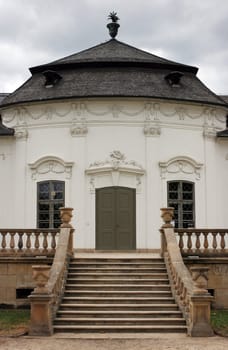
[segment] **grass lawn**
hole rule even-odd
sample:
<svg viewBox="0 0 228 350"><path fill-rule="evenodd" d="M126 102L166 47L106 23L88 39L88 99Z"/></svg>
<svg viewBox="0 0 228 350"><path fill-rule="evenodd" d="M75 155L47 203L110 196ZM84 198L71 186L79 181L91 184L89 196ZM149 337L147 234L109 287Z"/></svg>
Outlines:
<svg viewBox="0 0 228 350"><path fill-rule="evenodd" d="M15 336L27 333L30 317L30 310L14 309L0 309L0 336Z"/></svg>
<svg viewBox="0 0 228 350"><path fill-rule="evenodd" d="M212 310L211 315L211 322L214 330L217 334L228 337L228 310Z"/></svg>

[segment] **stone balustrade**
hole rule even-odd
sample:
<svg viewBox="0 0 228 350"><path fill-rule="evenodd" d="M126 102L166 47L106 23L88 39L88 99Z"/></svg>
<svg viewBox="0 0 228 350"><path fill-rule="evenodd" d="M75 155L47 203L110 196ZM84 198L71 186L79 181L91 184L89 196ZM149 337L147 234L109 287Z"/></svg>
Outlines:
<svg viewBox="0 0 228 350"><path fill-rule="evenodd" d="M186 320L189 336L213 336L213 331L210 324L210 308L212 299L206 288L208 270L201 267L195 267L192 272L192 277L190 272L184 264L180 249L177 243L176 236L174 229L171 224L173 213L173 208L166 208L164 224L161 229L162 255L165 261L171 285L172 291L176 301L182 312ZM162 208L162 216L164 219L164 214L165 208Z"/></svg>
<svg viewBox="0 0 228 350"><path fill-rule="evenodd" d="M33 270L33 275L36 286L31 295L29 296L31 304L31 317L29 334L39 336L51 335L53 332L53 325L52 323L64 292L65 283L66 279L69 261L73 253L73 233L74 231L70 223L73 208L60 208L62 224L60 230L59 240L57 245L53 263L51 267L47 265L36 265L32 266Z"/></svg>
<svg viewBox="0 0 228 350"><path fill-rule="evenodd" d="M4 255L12 256L19 255L34 256L39 255L52 256L54 255L57 244L59 229L0 229L0 255Z"/></svg>
<svg viewBox="0 0 228 350"><path fill-rule="evenodd" d="M214 257L218 257L227 256L228 252L228 229L196 229L192 228L190 229L175 229L176 234L178 243L182 256L186 256L193 255L210 257L210 256Z"/></svg>

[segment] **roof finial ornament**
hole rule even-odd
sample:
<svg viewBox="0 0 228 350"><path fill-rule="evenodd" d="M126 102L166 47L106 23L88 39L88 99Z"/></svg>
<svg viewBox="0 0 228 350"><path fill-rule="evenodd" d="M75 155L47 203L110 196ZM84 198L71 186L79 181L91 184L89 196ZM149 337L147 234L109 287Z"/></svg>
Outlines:
<svg viewBox="0 0 228 350"><path fill-rule="evenodd" d="M113 21L107 24L107 28L109 29L109 33L112 39L116 39L115 38L118 32L118 29L120 26L117 22L119 19L116 12L113 11L112 13L111 11L108 17L108 19L110 19Z"/></svg>

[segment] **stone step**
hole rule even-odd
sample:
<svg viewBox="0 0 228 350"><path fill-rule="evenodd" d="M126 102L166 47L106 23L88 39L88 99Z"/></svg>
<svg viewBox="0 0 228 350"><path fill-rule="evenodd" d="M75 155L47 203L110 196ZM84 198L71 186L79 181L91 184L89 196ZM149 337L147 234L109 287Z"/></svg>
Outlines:
<svg viewBox="0 0 228 350"><path fill-rule="evenodd" d="M74 261L76 262L71 262L69 265L70 268L79 267L79 268L90 267L102 268L103 267L114 267L119 268L126 267L143 268L150 267L161 268L165 268L165 266L164 262L120 262L116 262L108 263L95 261L93 262L86 262Z"/></svg>
<svg viewBox="0 0 228 350"><path fill-rule="evenodd" d="M70 317L61 318L57 317L54 322L55 325L64 325L62 324L71 325L106 325L185 325L185 320L182 318L138 318L140 317L134 318L80 318L68 318Z"/></svg>
<svg viewBox="0 0 228 350"><path fill-rule="evenodd" d="M172 295L171 288L163 258L121 258L116 256L109 258L94 258L72 259L69 266L64 295L54 322L54 331L59 332L69 332L86 333L93 332L98 333L125 332L165 332L186 333L186 323Z"/></svg>
<svg viewBox="0 0 228 350"><path fill-rule="evenodd" d="M104 318L112 318L134 318L141 317L148 318L146 317L153 318L160 318L164 317L169 318L182 318L182 315L180 311L170 310L161 311L161 310L152 311L134 310L135 311L128 310L127 312L122 310L117 311L119 310L112 311L108 310L104 311L88 310L62 310L60 309L57 313L57 317L59 318L63 317L63 318L67 317L68 318L87 318L85 317L92 318L97 318L95 317Z"/></svg>
<svg viewBox="0 0 228 350"><path fill-rule="evenodd" d="M99 279L89 278L82 278L81 280L80 276L78 277L72 278L68 278L67 280L67 284L78 285L78 284L83 285L88 285L104 284L123 285L134 284L138 285L139 283L141 284L162 285L166 286L170 284L168 278L158 279L153 279L133 278L124 278L120 279L106 278Z"/></svg>
<svg viewBox="0 0 228 350"><path fill-rule="evenodd" d="M88 296L97 297L135 297L133 296L140 297L172 297L172 295L171 291L159 291L143 290L139 290L129 291L131 290L124 291L116 290L118 291L108 290L102 290L98 291L90 290L65 290L65 297L84 297Z"/></svg>
<svg viewBox="0 0 228 350"><path fill-rule="evenodd" d="M76 325L78 326L72 325L54 325L54 331L63 332L75 332L80 333L78 332L87 333L93 332L100 333L111 333L115 332L122 333L132 333L130 332L139 333L147 333L145 332L154 333L186 333L187 328L183 325L106 325L108 326L102 325Z"/></svg>
<svg viewBox="0 0 228 350"><path fill-rule="evenodd" d="M164 311L168 312L179 311L178 308L177 304L173 303L147 303L137 303L139 304L131 303L123 303L98 303L100 302L94 303L85 303L87 302L79 303L73 303L67 302L69 303L61 303L59 311L64 311L75 310L80 311L87 311L91 312L98 311L110 312L111 311L120 311L127 312L127 313L131 311Z"/></svg>
<svg viewBox="0 0 228 350"><path fill-rule="evenodd" d="M114 267L97 267L99 268L93 267L71 267L67 270L69 274L76 273L92 273L96 272L97 274L102 273L118 273L125 274L134 273L136 272L136 268L134 267L120 267L122 268ZM137 274L146 273L166 273L166 268L150 267L147 267L143 268L137 268L137 272Z"/></svg>
<svg viewBox="0 0 228 350"><path fill-rule="evenodd" d="M117 255L116 257L110 258L101 258L103 257L96 258L92 257L84 258L72 258L70 262L70 264L79 263L101 263L105 264L114 263L137 263L135 264L142 263L163 263L164 265L164 259L162 258L150 258L152 257L144 258L139 258L141 257L133 258L119 258Z"/></svg>
<svg viewBox="0 0 228 350"><path fill-rule="evenodd" d="M84 272L68 273L68 278L73 278L77 277L84 278L82 277L91 278L99 278L101 279L109 277L115 279L124 278L132 278L132 277L140 279L142 278L147 279L145 278L151 279L155 278L156 279L163 278L168 278L168 277L167 273L136 273L135 270L130 273L125 273L117 272L113 273L109 272L102 273L94 272Z"/></svg>
<svg viewBox="0 0 228 350"><path fill-rule="evenodd" d="M146 303L164 303L162 304L169 303L174 303L174 298L172 297L137 297L133 296L121 297L111 297L113 296L105 297L91 297L87 296L83 297L68 297L65 296L62 298L62 302L67 303L88 303L88 302L96 304L97 303L102 303L102 302L111 304L114 303L131 303L135 304Z"/></svg>
<svg viewBox="0 0 228 350"><path fill-rule="evenodd" d="M77 283L71 284L72 283L67 283L65 287L66 292L76 290L85 290L89 289L91 291L95 290L100 291L118 291L116 290L124 291L141 290L160 291L170 291L170 286L169 284L163 285L165 284L152 284L154 283L148 284L150 283L144 284L123 284L125 285L119 284L105 284L101 283L93 284L81 284Z"/></svg>

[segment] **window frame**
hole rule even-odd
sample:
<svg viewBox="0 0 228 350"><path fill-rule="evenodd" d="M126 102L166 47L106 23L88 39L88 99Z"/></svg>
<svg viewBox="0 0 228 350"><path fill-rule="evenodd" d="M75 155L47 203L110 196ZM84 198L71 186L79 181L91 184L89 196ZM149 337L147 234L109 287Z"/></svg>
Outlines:
<svg viewBox="0 0 228 350"><path fill-rule="evenodd" d="M54 205L58 203L62 202L61 206L65 206L65 181L59 180L43 180L38 182L37 183L37 218L36 222L37 224L37 228L41 228L40 225L40 219L39 217L40 211L39 207L40 203L46 204L50 205L48 210L49 214L49 227L46 229L51 229L56 228L58 227L55 227L55 222L54 213L55 215ZM63 185L63 192L62 190L63 195L63 199L52 199L51 197L51 193L53 189L54 184L58 184L59 183ZM49 184L49 198L47 199L40 200L39 196L40 194L40 185L45 184L45 183ZM61 219L57 220L60 221L60 220Z"/></svg>
<svg viewBox="0 0 228 350"><path fill-rule="evenodd" d="M167 203L168 207L172 206L172 202L176 202L178 206L177 213L178 211L178 220L177 222L174 218L174 224L175 228L188 228L183 225L184 221L183 217L184 212L183 208L183 204L187 204L191 203L192 205L192 219L191 223L189 223L188 227L195 227L195 183L191 181L185 180L169 180L171 181L167 181ZM192 198L191 200L183 199L183 184L191 184L192 186ZM173 183L177 183L178 184L178 188L177 192L178 194L177 199L170 199L169 196L170 192L169 187L169 185ZM176 221L178 224L178 226L176 226Z"/></svg>

